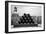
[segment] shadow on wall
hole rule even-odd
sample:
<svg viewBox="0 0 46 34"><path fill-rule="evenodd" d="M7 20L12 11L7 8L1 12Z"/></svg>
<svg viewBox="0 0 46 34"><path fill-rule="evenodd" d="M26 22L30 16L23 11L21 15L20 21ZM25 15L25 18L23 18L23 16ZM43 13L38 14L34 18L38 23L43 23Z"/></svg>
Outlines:
<svg viewBox="0 0 46 34"><path fill-rule="evenodd" d="M5 33L8 34L17 34L15 33Z"/></svg>
<svg viewBox="0 0 46 34"><path fill-rule="evenodd" d="M14 33L5 33L8 34L16 34Z"/></svg>

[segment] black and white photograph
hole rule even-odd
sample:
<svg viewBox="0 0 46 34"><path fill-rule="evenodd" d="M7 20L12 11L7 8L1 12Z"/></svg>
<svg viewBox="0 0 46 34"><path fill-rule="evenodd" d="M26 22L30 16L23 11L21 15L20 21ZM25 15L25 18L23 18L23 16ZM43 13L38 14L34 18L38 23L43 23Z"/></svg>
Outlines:
<svg viewBox="0 0 46 34"><path fill-rule="evenodd" d="M27 31L44 31L44 24L45 26L44 21L44 3L40 3L28 2L18 2L12 1L14 2L6 2L6 10L5 8L6 12L9 12L7 13L8 17L6 20L7 21L7 25L4 25L8 28L5 30L8 30L8 32L19 32L24 31L22 32ZM8 4L8 8L7 6ZM8 22L7 20L8 18Z"/></svg>

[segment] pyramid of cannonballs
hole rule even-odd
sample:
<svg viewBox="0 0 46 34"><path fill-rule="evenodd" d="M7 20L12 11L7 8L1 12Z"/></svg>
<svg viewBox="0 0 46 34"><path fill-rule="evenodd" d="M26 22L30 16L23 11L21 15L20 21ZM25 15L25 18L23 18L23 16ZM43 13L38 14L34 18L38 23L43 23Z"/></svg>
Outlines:
<svg viewBox="0 0 46 34"><path fill-rule="evenodd" d="M17 22L20 24L34 24L34 22L30 15L31 14L27 14L23 13L25 14L22 16L23 17L19 19L21 20Z"/></svg>

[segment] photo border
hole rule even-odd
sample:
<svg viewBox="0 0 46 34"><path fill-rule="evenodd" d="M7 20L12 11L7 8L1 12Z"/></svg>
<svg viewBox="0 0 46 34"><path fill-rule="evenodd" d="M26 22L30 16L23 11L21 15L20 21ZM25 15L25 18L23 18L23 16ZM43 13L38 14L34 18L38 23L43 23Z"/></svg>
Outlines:
<svg viewBox="0 0 46 34"><path fill-rule="evenodd" d="M35 2L26 2L22 1L24 2L20 1L5 1L5 33L17 33L28 32L34 32L45 31L45 3ZM26 31L22 31L12 32L8 32L8 17L9 19L8 14L8 4L9 2L14 3L24 3L35 4L43 4L44 8L44 29L42 30L38 30Z"/></svg>

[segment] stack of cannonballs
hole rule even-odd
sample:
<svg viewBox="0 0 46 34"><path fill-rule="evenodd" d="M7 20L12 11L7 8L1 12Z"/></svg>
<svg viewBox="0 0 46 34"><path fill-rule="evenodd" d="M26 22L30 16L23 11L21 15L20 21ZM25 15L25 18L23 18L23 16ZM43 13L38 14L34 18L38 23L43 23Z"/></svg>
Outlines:
<svg viewBox="0 0 46 34"><path fill-rule="evenodd" d="M19 19L21 20L17 22L20 24L34 24L34 22L30 15L31 14L27 14L23 13L25 14L22 16L23 17Z"/></svg>

